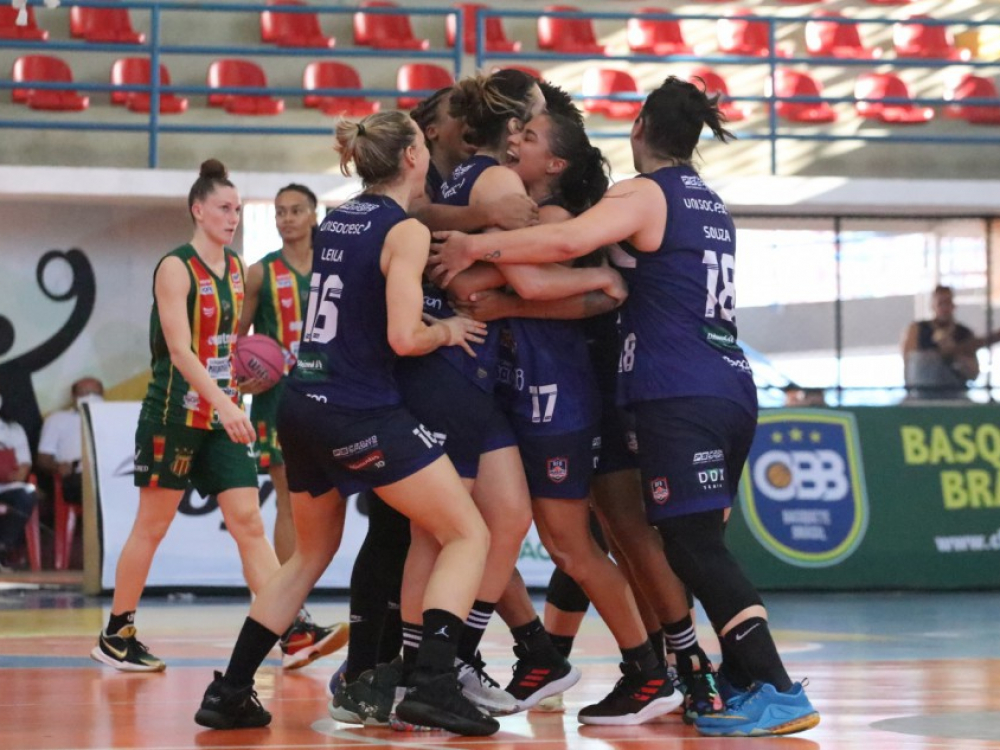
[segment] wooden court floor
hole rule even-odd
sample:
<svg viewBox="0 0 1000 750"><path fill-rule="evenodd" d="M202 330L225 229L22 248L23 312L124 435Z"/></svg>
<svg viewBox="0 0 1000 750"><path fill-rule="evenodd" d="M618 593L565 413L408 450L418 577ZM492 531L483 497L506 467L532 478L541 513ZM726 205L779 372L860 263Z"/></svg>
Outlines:
<svg viewBox="0 0 1000 750"><path fill-rule="evenodd" d="M773 594L766 597L776 637L794 679L808 678L810 696L823 717L819 727L797 736L771 739L704 739L673 716L658 724L624 728L580 726L575 711L607 693L617 676L614 643L596 616L587 617L573 659L584 671L584 679L567 695L565 714L530 713L501 718L501 732L490 738L466 739L443 734L400 735L390 730L353 728L335 723L326 716L326 683L342 657L337 653L298 672L282 672L274 655L258 673L258 693L275 718L270 728L221 732L200 729L192 720L213 669L222 669L247 608L246 599L195 598L147 599L137 617L141 638L170 665L163 674L133 675L119 673L91 661L88 655L106 615L107 601L71 593L0 587L0 750L49 750L127 748L158 750L277 748L288 750L377 747L506 750L733 750L748 748L755 750L967 750L1000 747L1000 593L932 594ZM496 678L504 683L513 659L507 632L495 622L484 640L484 654ZM322 623L345 619L346 607L341 600L320 599L310 604L315 618ZM718 650L707 627L698 629L710 652Z"/></svg>

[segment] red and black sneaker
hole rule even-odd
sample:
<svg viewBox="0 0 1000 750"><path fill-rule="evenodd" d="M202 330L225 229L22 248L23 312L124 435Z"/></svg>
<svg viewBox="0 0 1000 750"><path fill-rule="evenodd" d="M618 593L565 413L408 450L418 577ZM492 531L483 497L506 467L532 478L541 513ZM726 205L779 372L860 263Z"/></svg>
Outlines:
<svg viewBox="0 0 1000 750"><path fill-rule="evenodd" d="M683 695L674 689L670 676L664 666L653 672L643 673L632 665L620 664L623 676L609 694L599 702L579 710L578 719L582 724L605 725L636 725L645 723L675 710L683 702Z"/></svg>
<svg viewBox="0 0 1000 750"><path fill-rule="evenodd" d="M518 659L513 668L513 677L505 691L512 695L517 702L517 711L529 710L546 698L563 693L578 682L582 673L565 659L559 662L543 662L536 659L527 649L520 645L516 645L513 650Z"/></svg>
<svg viewBox="0 0 1000 750"><path fill-rule="evenodd" d="M284 669L292 670L304 667L317 659L335 652L347 644L349 636L349 625L345 623L338 623L328 627L318 625L299 616L279 643L282 654L282 665Z"/></svg>

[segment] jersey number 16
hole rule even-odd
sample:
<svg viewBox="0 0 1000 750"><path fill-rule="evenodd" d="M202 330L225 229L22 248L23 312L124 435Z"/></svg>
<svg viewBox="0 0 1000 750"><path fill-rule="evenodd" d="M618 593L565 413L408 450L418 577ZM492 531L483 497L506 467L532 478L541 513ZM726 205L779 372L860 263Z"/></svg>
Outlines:
<svg viewBox="0 0 1000 750"><path fill-rule="evenodd" d="M311 277L310 292L306 317L306 325L303 337L304 341L320 343L327 343L336 337L338 324L338 310L335 302L341 298L343 290L343 284L339 275L329 275L324 282L321 273L313 273Z"/></svg>

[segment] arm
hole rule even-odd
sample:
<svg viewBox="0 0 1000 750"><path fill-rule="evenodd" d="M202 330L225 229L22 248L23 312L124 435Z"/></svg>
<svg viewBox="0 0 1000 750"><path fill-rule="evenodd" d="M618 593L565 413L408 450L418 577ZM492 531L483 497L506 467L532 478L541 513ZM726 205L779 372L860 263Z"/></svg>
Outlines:
<svg viewBox="0 0 1000 750"><path fill-rule="evenodd" d="M575 320L597 316L616 309L625 299L617 299L606 294L602 291L593 291L558 300L541 301L533 300L525 300L515 295L499 290L486 290L477 293L467 300L458 300L453 303L455 309L475 319L487 322L511 317L562 320Z"/></svg>
<svg viewBox="0 0 1000 750"><path fill-rule="evenodd" d="M905 361L911 353L917 351L918 347L918 322L913 322L908 327L903 339L902 348L902 354Z"/></svg>
<svg viewBox="0 0 1000 750"><path fill-rule="evenodd" d="M25 482L31 470L31 456L30 449L26 433L21 425L17 424L12 432L15 454L18 464L13 476L8 479L8 481L15 482Z"/></svg>
<svg viewBox="0 0 1000 750"><path fill-rule="evenodd" d="M538 219L538 207L521 189L520 193L513 193L489 201L467 206L454 206L441 204L423 203L411 211L412 215L433 230L456 230L466 232L474 232L491 227L497 227L503 229L513 229L534 225Z"/></svg>
<svg viewBox="0 0 1000 750"><path fill-rule="evenodd" d="M253 324L258 306L260 293L263 285L264 273L263 265L259 262L250 266L247 272L244 294L243 306L238 329L238 337L246 336Z"/></svg>

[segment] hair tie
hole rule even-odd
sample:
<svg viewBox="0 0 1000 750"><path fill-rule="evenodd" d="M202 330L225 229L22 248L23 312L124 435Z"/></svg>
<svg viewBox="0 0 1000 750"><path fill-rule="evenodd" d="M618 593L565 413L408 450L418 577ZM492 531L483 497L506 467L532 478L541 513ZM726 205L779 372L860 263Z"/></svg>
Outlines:
<svg viewBox="0 0 1000 750"><path fill-rule="evenodd" d="M360 136L364 136L366 133L365 128L363 124L359 122L357 125L358 131L357 135L360 137Z"/></svg>

